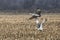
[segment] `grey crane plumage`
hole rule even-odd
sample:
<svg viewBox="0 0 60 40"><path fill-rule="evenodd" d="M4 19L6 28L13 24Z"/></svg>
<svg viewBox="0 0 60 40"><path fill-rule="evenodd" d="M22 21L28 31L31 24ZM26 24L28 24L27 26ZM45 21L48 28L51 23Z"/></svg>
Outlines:
<svg viewBox="0 0 60 40"><path fill-rule="evenodd" d="M38 17L41 17L41 13L40 15L41 12L39 8L36 13L29 13L33 16L28 19L35 19L35 21L37 25L38 30L43 30L43 24L45 21L45 19L43 19L42 23L39 22Z"/></svg>
<svg viewBox="0 0 60 40"><path fill-rule="evenodd" d="M38 30L43 30L43 24L45 21L45 19L42 19L44 20L40 23L38 19L39 15L37 14L35 14L29 13L32 14L32 17L28 19L34 19L35 17L35 22L37 25Z"/></svg>
<svg viewBox="0 0 60 40"><path fill-rule="evenodd" d="M39 24L38 25L39 29L38 27L38 30L43 30L43 23L45 23L45 19L43 19L43 21Z"/></svg>

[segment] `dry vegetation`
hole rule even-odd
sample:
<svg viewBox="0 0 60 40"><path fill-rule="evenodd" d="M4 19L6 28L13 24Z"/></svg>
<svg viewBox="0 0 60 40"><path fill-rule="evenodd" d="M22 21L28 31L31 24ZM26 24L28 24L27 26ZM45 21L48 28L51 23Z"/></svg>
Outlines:
<svg viewBox="0 0 60 40"><path fill-rule="evenodd" d="M43 26L44 30L42 31L38 31L34 20L29 20L27 19L31 16L29 15L0 15L0 40L60 40L60 15L44 15L40 18L47 18L47 20L44 24ZM29 16L29 17L28 18L28 16Z"/></svg>

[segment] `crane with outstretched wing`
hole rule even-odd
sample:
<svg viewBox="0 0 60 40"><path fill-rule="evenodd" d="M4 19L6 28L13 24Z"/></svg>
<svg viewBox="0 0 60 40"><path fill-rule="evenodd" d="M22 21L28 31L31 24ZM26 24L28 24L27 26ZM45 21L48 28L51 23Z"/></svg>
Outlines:
<svg viewBox="0 0 60 40"><path fill-rule="evenodd" d="M41 23L39 22L38 17L41 17L41 10L39 9L37 9L37 12L33 13L29 13L33 16L28 19L32 20L30 19L35 19L37 21L35 21L37 25L38 30L43 30L43 23L47 20L43 19L43 21Z"/></svg>

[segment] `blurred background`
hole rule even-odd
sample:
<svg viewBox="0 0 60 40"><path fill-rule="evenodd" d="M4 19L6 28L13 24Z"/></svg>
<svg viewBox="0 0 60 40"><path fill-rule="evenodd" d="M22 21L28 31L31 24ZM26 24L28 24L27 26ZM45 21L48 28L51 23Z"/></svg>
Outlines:
<svg viewBox="0 0 60 40"><path fill-rule="evenodd" d="M39 8L44 12L46 12L50 13L50 12L54 13L58 12L59 14L60 10L60 0L0 0L0 11L13 11L17 12L15 11L22 12L33 12L33 11L37 9L35 8Z"/></svg>

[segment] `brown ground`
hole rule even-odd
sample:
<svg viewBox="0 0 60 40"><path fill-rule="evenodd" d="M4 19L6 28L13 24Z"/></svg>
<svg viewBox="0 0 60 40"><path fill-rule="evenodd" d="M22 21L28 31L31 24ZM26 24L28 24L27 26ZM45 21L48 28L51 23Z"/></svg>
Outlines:
<svg viewBox="0 0 60 40"><path fill-rule="evenodd" d="M29 20L27 19L32 16L29 15L0 15L0 40L60 40L60 15L44 15L39 19L43 18L47 18L47 20L44 24L43 26L44 30L42 31L38 31L35 23L34 18L33 20ZM28 17L28 16L29 16L30 17ZM42 20L41 19L41 21L42 21Z"/></svg>

